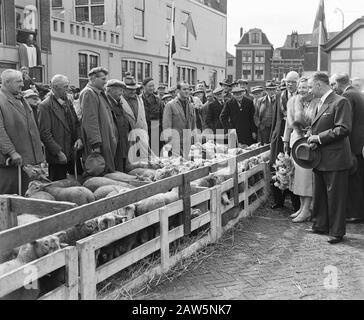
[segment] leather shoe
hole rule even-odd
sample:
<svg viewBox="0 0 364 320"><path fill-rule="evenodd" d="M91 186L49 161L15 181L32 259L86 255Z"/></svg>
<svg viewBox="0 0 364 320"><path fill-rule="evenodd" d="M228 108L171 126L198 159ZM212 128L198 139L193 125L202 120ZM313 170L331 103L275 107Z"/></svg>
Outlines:
<svg viewBox="0 0 364 320"><path fill-rule="evenodd" d="M361 219L353 218L347 218L346 221L346 223L357 224L362 222L362 221Z"/></svg>
<svg viewBox="0 0 364 320"><path fill-rule="evenodd" d="M324 235L328 233L327 232L313 229L306 229L307 232L314 234Z"/></svg>
<svg viewBox="0 0 364 320"><path fill-rule="evenodd" d="M284 208L284 206L276 203L272 205L271 208L271 209L276 210L277 209Z"/></svg>
<svg viewBox="0 0 364 320"><path fill-rule="evenodd" d="M328 242L330 244L335 244L339 243L343 241L343 237L342 236L340 237L329 237Z"/></svg>

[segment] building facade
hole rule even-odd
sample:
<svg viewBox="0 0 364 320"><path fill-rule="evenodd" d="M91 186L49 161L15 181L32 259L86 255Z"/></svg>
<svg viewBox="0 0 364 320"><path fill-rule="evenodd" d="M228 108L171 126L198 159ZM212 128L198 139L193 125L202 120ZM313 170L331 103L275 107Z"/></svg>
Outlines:
<svg viewBox="0 0 364 320"><path fill-rule="evenodd" d="M273 54L273 46L261 29L252 29L244 34L241 29L241 38L239 42L236 46L236 75L237 79L245 79L253 85L264 85L266 81L271 80L271 61Z"/></svg>
<svg viewBox="0 0 364 320"><path fill-rule="evenodd" d="M109 69L111 78L122 79L128 71L135 77L138 83L151 76L156 80L157 84L168 84L168 53L171 28L172 10L172 0L117 0L113 1L97 0L52 0L51 32L52 36L52 74L61 73L70 76L71 84L82 88L87 82L87 74L90 69L96 66L103 66ZM226 6L219 6L227 1L209 1L180 0L176 1L174 25L177 51L174 55L173 84L183 80L194 86L199 81L204 81L212 87L216 87L217 83L225 78L226 64L226 33L227 27ZM187 30L185 23L191 16L197 35L196 39Z"/></svg>
<svg viewBox="0 0 364 320"><path fill-rule="evenodd" d="M234 56L228 52L226 54L226 78L231 84L235 79L236 81L236 60Z"/></svg>
<svg viewBox="0 0 364 320"><path fill-rule="evenodd" d="M358 77L364 80L364 16L362 16L341 32L325 44L324 49L329 55L329 74L340 73L347 73L351 77Z"/></svg>
<svg viewBox="0 0 364 320"><path fill-rule="evenodd" d="M36 82L43 82L49 79L51 72L50 68L52 59L51 52L50 19L50 2L47 0L0 0L0 72L8 68L19 69L24 66L30 67L30 75ZM27 50L27 46L31 52L28 57Z"/></svg>
<svg viewBox="0 0 364 320"><path fill-rule="evenodd" d="M303 74L304 66L304 55L301 49L297 48L287 48L281 47L283 48L278 48L274 50L273 57L271 61L272 71L272 80L280 81L285 78L287 74L291 71L296 71L300 76Z"/></svg>

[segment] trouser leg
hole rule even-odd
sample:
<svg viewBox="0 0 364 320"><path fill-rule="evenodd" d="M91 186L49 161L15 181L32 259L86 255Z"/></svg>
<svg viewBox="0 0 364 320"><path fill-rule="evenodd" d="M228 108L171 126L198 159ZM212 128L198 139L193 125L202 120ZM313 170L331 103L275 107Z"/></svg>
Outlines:
<svg viewBox="0 0 364 320"><path fill-rule="evenodd" d="M312 215L314 222L312 229L318 231L325 232L329 232L328 221L328 206L327 191L327 187L324 178L324 173L319 171L314 171L313 199L313 211Z"/></svg>

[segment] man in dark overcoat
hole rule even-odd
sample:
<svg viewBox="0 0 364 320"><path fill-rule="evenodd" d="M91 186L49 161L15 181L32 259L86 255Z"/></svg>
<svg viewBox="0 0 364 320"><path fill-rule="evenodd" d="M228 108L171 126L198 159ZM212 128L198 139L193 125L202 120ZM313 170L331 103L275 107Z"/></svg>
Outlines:
<svg viewBox="0 0 364 320"><path fill-rule="evenodd" d="M85 159L92 153L100 154L105 160L106 164L105 169L105 173L115 172L116 168L115 163L115 159L118 141L117 138L117 131L112 112L110 103L106 95L104 88L107 82L108 71L106 69L99 67L91 70L89 74L89 82L80 95L80 106L83 113L82 124L82 131L84 146Z"/></svg>
<svg viewBox="0 0 364 320"><path fill-rule="evenodd" d="M81 175L81 168L77 154L83 147L81 137L80 124L73 106L73 102L69 98L67 94L69 89L69 81L67 77L62 75L57 75L52 78L51 83L52 90L48 97L39 105L39 128L42 141L45 147L46 155L46 159L49 165L49 180L56 181L66 179L68 174L75 175L75 162L77 166L77 173Z"/></svg>
<svg viewBox="0 0 364 320"><path fill-rule="evenodd" d="M329 77L324 73L318 71L310 78L308 83L310 91L315 97L320 99L312 125L312 135L309 137L308 142L312 149L318 149L322 155L319 163L314 170L313 213L314 223L312 229L313 233L329 234L328 243L333 244L341 242L346 232L346 218L348 194L349 171L353 164L349 137L352 129L352 115L351 106L348 100L336 94L330 87Z"/></svg>
<svg viewBox="0 0 364 320"><path fill-rule="evenodd" d="M26 100L22 97L21 93L23 85L22 73L15 70L6 70L1 74L0 105L0 194L17 194L19 189L18 180L18 168L24 165L37 165L41 163L45 160L42 150L42 145L38 129L34 117L33 112ZM28 187L29 179L24 172L21 176L21 183L22 195L24 195Z"/></svg>
<svg viewBox="0 0 364 320"><path fill-rule="evenodd" d="M351 151L355 156L357 160L357 170L349 176L349 195L347 215L347 222L352 223L359 222L364 220L364 189L363 191L364 165L363 151L364 145L364 95L352 86L348 74L340 74L338 75L334 75L330 82L335 84L333 88L337 94L341 95L347 99L350 103L352 108L352 130L350 136Z"/></svg>
<svg viewBox="0 0 364 320"><path fill-rule="evenodd" d="M234 129L236 130L239 144L249 146L255 143L257 138L257 129L254 122L254 116L255 110L254 106L253 101L249 99L244 96L244 89L240 87L237 87L232 90L233 98L228 102L225 105L220 116L220 120L225 130Z"/></svg>
<svg viewBox="0 0 364 320"><path fill-rule="evenodd" d="M224 130L223 124L221 123L220 118L224 105L224 97L223 99L224 89L221 87L219 87L214 90L213 95L214 93L214 98L213 102L208 105L207 115L206 116L206 123L207 129L208 129L212 130L214 134L219 133L216 131L220 130Z"/></svg>

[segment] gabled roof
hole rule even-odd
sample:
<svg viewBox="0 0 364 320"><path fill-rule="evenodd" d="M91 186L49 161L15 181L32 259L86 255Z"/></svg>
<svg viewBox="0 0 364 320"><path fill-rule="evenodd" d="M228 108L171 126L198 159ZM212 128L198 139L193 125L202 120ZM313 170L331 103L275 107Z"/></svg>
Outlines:
<svg viewBox="0 0 364 320"><path fill-rule="evenodd" d="M316 37L311 33L309 34L298 34L298 42L299 46L318 46L318 37ZM283 47L290 48L292 47L291 42L292 44L292 35L287 35L287 37ZM339 33L337 32L329 32L328 34L328 38L329 40L336 36Z"/></svg>
<svg viewBox="0 0 364 320"><path fill-rule="evenodd" d="M228 52L226 54L227 59L231 58L235 58L236 57Z"/></svg>
<svg viewBox="0 0 364 320"><path fill-rule="evenodd" d="M264 32L260 29L256 28L252 29L251 29L243 35L239 42L236 46L253 45L253 46L257 44L250 44L249 40L250 40L249 34L252 32L260 32L262 35L262 43L258 45L267 45L272 46L272 45L268 39L268 38Z"/></svg>
<svg viewBox="0 0 364 320"><path fill-rule="evenodd" d="M364 27L364 16L362 16L362 17L356 20L350 25L341 32L339 33L325 44L323 47L326 52L330 51L341 43L357 30L360 28Z"/></svg>
<svg viewBox="0 0 364 320"><path fill-rule="evenodd" d="M277 48L276 51L279 51L281 59L286 59L290 60L295 59L303 59L303 52L301 49L297 48L290 48L280 47L282 48ZM273 58L274 60L274 57Z"/></svg>

